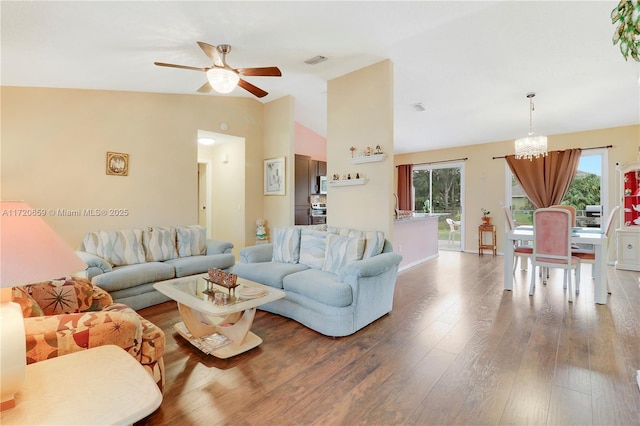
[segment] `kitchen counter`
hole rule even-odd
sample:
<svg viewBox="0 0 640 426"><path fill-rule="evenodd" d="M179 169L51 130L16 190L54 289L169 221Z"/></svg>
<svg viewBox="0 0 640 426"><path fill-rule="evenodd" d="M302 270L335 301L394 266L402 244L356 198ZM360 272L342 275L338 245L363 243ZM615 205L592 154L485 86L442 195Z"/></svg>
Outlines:
<svg viewBox="0 0 640 426"><path fill-rule="evenodd" d="M400 222L417 220L421 220L433 218L438 218L442 216L449 216L449 213L424 213L408 211L400 211L398 217L394 219L394 222Z"/></svg>
<svg viewBox="0 0 640 426"><path fill-rule="evenodd" d="M440 216L445 216L448 214L434 214L404 211L400 211L398 218L394 220L394 232L393 243L394 251L402 255L403 259L400 264L400 271L430 260L438 256L438 220Z"/></svg>

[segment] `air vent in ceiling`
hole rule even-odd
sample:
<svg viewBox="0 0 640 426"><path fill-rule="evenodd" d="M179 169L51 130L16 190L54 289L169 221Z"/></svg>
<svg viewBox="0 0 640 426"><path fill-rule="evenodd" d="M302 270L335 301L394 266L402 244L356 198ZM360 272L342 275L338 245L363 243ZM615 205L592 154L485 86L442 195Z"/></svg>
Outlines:
<svg viewBox="0 0 640 426"><path fill-rule="evenodd" d="M422 103L415 103L417 104L413 104L412 107L416 112L422 112L426 110Z"/></svg>
<svg viewBox="0 0 640 426"><path fill-rule="evenodd" d="M326 61L328 58L324 56L320 55L313 57L304 61L304 63L308 64L309 65L315 65L322 62Z"/></svg>

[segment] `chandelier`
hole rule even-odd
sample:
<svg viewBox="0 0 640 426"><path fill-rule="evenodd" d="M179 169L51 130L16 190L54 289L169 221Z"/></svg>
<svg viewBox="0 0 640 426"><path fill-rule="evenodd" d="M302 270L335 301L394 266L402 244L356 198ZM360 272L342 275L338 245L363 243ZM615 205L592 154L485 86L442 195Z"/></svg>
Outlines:
<svg viewBox="0 0 640 426"><path fill-rule="evenodd" d="M530 161L541 156L547 156L547 136L533 136L532 127L532 113L534 109L534 105L531 98L535 97L535 93L531 92L526 95L529 100L529 114L530 118L529 123L529 129L528 136L523 138L517 139L515 142L515 159L529 159Z"/></svg>
<svg viewBox="0 0 640 426"><path fill-rule="evenodd" d="M635 60L640 62L640 3L636 0L621 0L618 5L611 11L611 19L613 24L617 24L613 37L613 44L621 43L619 48L626 61L629 55Z"/></svg>
<svg viewBox="0 0 640 426"><path fill-rule="evenodd" d="M214 90L220 93L229 93L234 90L237 85L239 81L239 77L237 73L229 69L220 67L214 67L206 71L207 78Z"/></svg>

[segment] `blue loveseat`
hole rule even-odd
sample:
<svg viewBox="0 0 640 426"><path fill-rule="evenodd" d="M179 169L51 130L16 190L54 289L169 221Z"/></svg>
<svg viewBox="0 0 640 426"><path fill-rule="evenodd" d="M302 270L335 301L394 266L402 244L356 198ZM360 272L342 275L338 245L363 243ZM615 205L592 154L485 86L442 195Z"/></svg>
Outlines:
<svg viewBox="0 0 640 426"><path fill-rule="evenodd" d="M229 271L235 263L235 257L231 252L233 244L224 240L206 239L206 229L197 225L170 227L149 227L112 231L96 231L85 234L81 245L76 253L89 266L84 274L93 284L107 291L115 302L125 304L136 310L171 300L153 287L156 282L175 278L204 273L211 267Z"/></svg>
<svg viewBox="0 0 640 426"><path fill-rule="evenodd" d="M316 226L294 226L273 230L273 243L247 247L240 251L240 260L232 270L240 277L284 290L286 294L284 298L262 305L258 309L281 315L294 320L320 333L330 336L346 336L354 333L392 310L394 292L398 269L402 256L393 252L390 242L379 231L364 231L320 225Z"/></svg>

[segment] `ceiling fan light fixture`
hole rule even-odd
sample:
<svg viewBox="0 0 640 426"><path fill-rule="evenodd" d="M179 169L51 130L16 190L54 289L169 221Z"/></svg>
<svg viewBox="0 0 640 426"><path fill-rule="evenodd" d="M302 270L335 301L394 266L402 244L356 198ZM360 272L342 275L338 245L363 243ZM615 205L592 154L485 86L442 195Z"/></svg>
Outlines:
<svg viewBox="0 0 640 426"><path fill-rule="evenodd" d="M231 70L224 68L215 67L206 71L207 78L209 82L215 91L225 94L233 91L238 84L239 80L238 74Z"/></svg>
<svg viewBox="0 0 640 426"><path fill-rule="evenodd" d="M528 136L515 140L515 159L527 159L531 161L534 158L547 155L547 136L533 136L532 125L532 113L534 109L534 105L532 101L533 97L535 97L535 93L531 92L526 95L529 100L529 111L530 119Z"/></svg>

